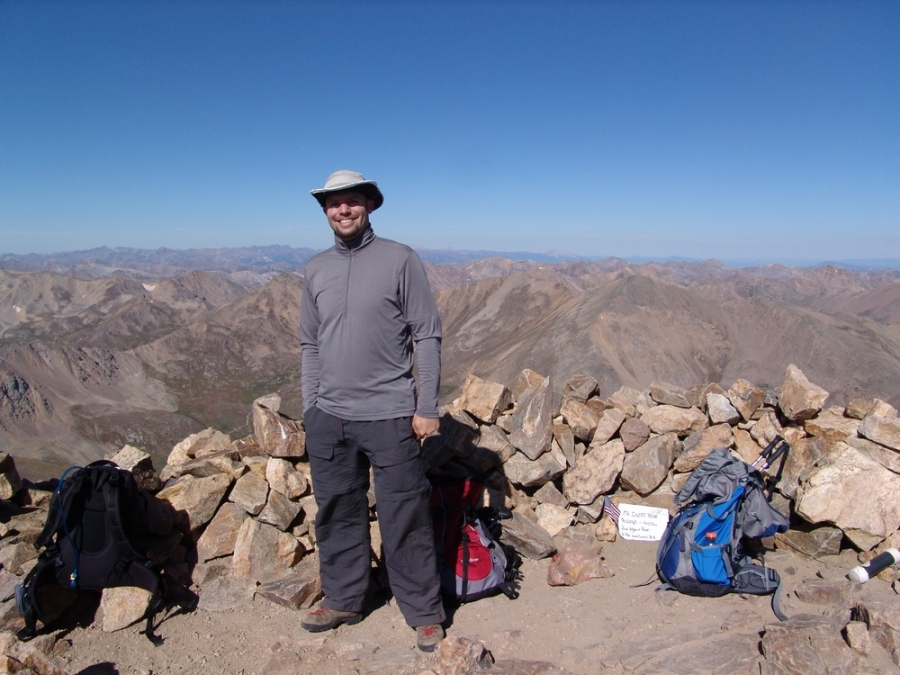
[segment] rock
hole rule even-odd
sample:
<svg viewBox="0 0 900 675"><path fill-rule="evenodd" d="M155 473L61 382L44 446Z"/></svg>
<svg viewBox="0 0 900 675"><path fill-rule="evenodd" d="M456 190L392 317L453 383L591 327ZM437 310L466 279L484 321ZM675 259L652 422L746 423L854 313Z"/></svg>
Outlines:
<svg viewBox="0 0 900 675"><path fill-rule="evenodd" d="M524 516L518 511L512 511L512 518L505 519L502 524L501 542L510 545L521 555L530 559L542 559L555 554L556 548L552 538L547 531Z"/></svg>
<svg viewBox="0 0 900 675"><path fill-rule="evenodd" d="M563 495L552 482L547 482L533 495L534 499L540 504L552 504L564 508L568 506L568 502Z"/></svg>
<svg viewBox="0 0 900 675"><path fill-rule="evenodd" d="M648 410L641 416L641 420L650 427L652 431L658 434L673 433L683 436L702 430L708 425L708 420L706 415L696 408L685 409L669 405L661 405Z"/></svg>
<svg viewBox="0 0 900 675"><path fill-rule="evenodd" d="M208 428L200 432L192 434L174 446L166 461L168 465L182 464L194 459L228 449L231 443L230 437L214 428Z"/></svg>
<svg viewBox="0 0 900 675"><path fill-rule="evenodd" d="M302 511L302 507L299 503L291 501L284 495L276 491L272 490L269 494L267 503L257 517L260 522L271 525L284 532L290 529L291 525Z"/></svg>
<svg viewBox="0 0 900 675"><path fill-rule="evenodd" d="M880 417L874 415L870 415L863 420L859 427L859 435L896 451L900 451L900 419Z"/></svg>
<svg viewBox="0 0 900 675"><path fill-rule="evenodd" d="M162 482L153 465L151 456L138 448L126 445L110 459L117 465L131 472L139 488L154 493L162 488Z"/></svg>
<svg viewBox="0 0 900 675"><path fill-rule="evenodd" d="M426 454L428 454L429 446L434 445L443 446L451 450L451 454L461 457L465 457L471 454L478 439L478 424L463 410L447 408L442 411L440 419L438 436L427 438L425 442Z"/></svg>
<svg viewBox="0 0 900 675"><path fill-rule="evenodd" d="M856 438L850 437L845 442L849 445L862 452L892 472L900 474L900 453L879 444L863 438L857 437Z"/></svg>
<svg viewBox="0 0 900 675"><path fill-rule="evenodd" d="M236 538L233 565L234 578L243 579L249 578L264 582L283 576L297 563L305 552L296 538L289 534L280 531L274 527L249 518L242 525Z"/></svg>
<svg viewBox="0 0 900 675"><path fill-rule="evenodd" d="M852 583L846 579L834 581L823 579L809 579L802 582L794 589L794 593L801 601L809 604L824 605L843 607L850 597L853 589Z"/></svg>
<svg viewBox="0 0 900 675"><path fill-rule="evenodd" d="M571 429L565 424L553 424L553 436L554 440L564 454L568 466L574 466L577 459L575 448L576 444L574 435Z"/></svg>
<svg viewBox="0 0 900 675"><path fill-rule="evenodd" d="M870 653L872 641L867 626L864 622L852 621L845 627L846 639L850 647L860 654L866 656Z"/></svg>
<svg viewBox="0 0 900 675"><path fill-rule="evenodd" d="M595 529L595 536L599 541L608 542L615 542L617 538L617 524L605 513L599 520Z"/></svg>
<svg viewBox="0 0 900 675"><path fill-rule="evenodd" d="M649 439L651 432L650 428L640 419L630 417L624 420L619 430L619 436L623 441L626 452L631 452L642 445Z"/></svg>
<svg viewBox="0 0 900 675"><path fill-rule="evenodd" d="M856 437L861 423L857 420L845 417L841 413L831 408L823 411L814 418L805 421L803 426L808 435L822 437L827 441L833 443L845 440L849 437Z"/></svg>
<svg viewBox="0 0 900 675"><path fill-rule="evenodd" d="M578 505L577 510L577 522L584 523L596 523L604 512L605 495L599 495L593 502L586 504Z"/></svg>
<svg viewBox="0 0 900 675"><path fill-rule="evenodd" d="M260 478L252 473L247 473L239 479L235 483L228 498L229 501L240 506L251 515L256 515L266 506L269 490L269 486L266 480Z"/></svg>
<svg viewBox="0 0 900 675"><path fill-rule="evenodd" d="M277 412L279 411L282 400L281 396L278 394L273 392L259 397L253 401L253 404L265 407L272 411Z"/></svg>
<svg viewBox="0 0 900 675"><path fill-rule="evenodd" d="M727 397L720 394L710 393L707 396L707 413L712 424L735 424L742 418L737 409L733 406Z"/></svg>
<svg viewBox="0 0 900 675"><path fill-rule="evenodd" d="M798 367L793 364L789 364L776 390L780 409L789 420L796 421L802 421L814 417L821 409L829 393L822 388L810 382Z"/></svg>
<svg viewBox="0 0 900 675"><path fill-rule="evenodd" d="M659 436L655 436L633 452L626 455L620 478L622 485L643 496L650 494L665 480L681 445L676 434L670 433Z"/></svg>
<svg viewBox="0 0 900 675"><path fill-rule="evenodd" d="M229 447L198 459L189 460L179 464L167 464L160 472L160 479L164 484L171 479L180 477L184 475L191 475L197 478L202 478L221 473L228 474L234 481L246 471L246 467L238 461L240 456L230 445Z"/></svg>
<svg viewBox="0 0 900 675"><path fill-rule="evenodd" d="M255 581L248 579L224 578L215 578L200 593L197 607L201 610L210 612L225 611L231 610L237 607L251 604L255 593L256 585ZM252 522L251 518L246 522Z"/></svg>
<svg viewBox="0 0 900 675"><path fill-rule="evenodd" d="M518 402L513 417L513 430L509 437L510 443L518 449L530 459L535 460L542 454L549 450L552 437L553 423L550 381L547 377L540 386L525 391Z"/></svg>
<svg viewBox="0 0 900 675"><path fill-rule="evenodd" d="M848 647L840 635L841 627L829 618L806 615L799 615L779 624L767 624L761 644L762 651L766 658L762 675L808 675L814 673L829 675L842 675L846 673L859 672L860 660L858 655Z"/></svg>
<svg viewBox="0 0 900 675"><path fill-rule="evenodd" d="M548 503L542 503L537 506L535 510L538 520L538 525L542 527L553 538L567 527L572 524L574 517L565 508Z"/></svg>
<svg viewBox="0 0 900 675"><path fill-rule="evenodd" d="M759 455L764 448L758 445L749 432L737 427L733 427L732 430L734 441L734 449L737 455L744 461L751 464Z"/></svg>
<svg viewBox="0 0 900 675"><path fill-rule="evenodd" d="M869 550L900 526L900 502L895 498L900 492L900 476L891 472L858 450L844 443L839 443L825 461L811 472L808 480L795 504L796 513L811 523L831 522L840 528L850 540L862 550Z"/></svg>
<svg viewBox="0 0 900 675"><path fill-rule="evenodd" d="M518 402L525 391L530 388L539 388L543 386L547 378L530 369L526 368L521 371L512 387L512 391L513 399Z"/></svg>
<svg viewBox="0 0 900 675"><path fill-rule="evenodd" d="M21 575L26 571L22 568L29 562L38 558L38 553L33 546L33 542L20 541L15 543L6 543L0 550L0 564L3 568L17 575Z"/></svg>
<svg viewBox="0 0 900 675"><path fill-rule="evenodd" d="M608 402L610 406L620 409L627 416L633 417L642 415L648 410L656 406L656 404L651 397L633 388L623 386L609 397Z"/></svg>
<svg viewBox="0 0 900 675"><path fill-rule="evenodd" d="M749 421L757 410L762 406L765 399L765 394L763 390L756 387L746 380L742 379L737 379L727 392L727 396L731 403L738 411L744 421Z"/></svg>
<svg viewBox="0 0 900 675"><path fill-rule="evenodd" d="M145 617L152 599L152 594L146 589L134 587L114 587L104 589L101 596L100 609L102 613L102 631L107 632L115 632L133 624Z"/></svg>
<svg viewBox="0 0 900 675"><path fill-rule="evenodd" d="M727 424L718 424L693 433L684 439L682 451L675 460L674 465L675 471L683 473L693 471L714 448L731 448L734 440L731 426Z"/></svg>
<svg viewBox="0 0 900 675"><path fill-rule="evenodd" d="M158 498L169 502L176 513L183 513L187 518L191 530L195 531L211 520L231 483L231 478L224 474L217 474L203 478L198 478L188 475L183 476L157 494Z"/></svg>
<svg viewBox="0 0 900 675"><path fill-rule="evenodd" d="M539 486L563 474L566 469L565 457L553 452L543 454L535 460L531 460L521 452L517 453L504 464L504 472L510 482L524 487Z"/></svg>
<svg viewBox="0 0 900 675"><path fill-rule="evenodd" d="M492 465L498 465L504 463L516 453L515 447L509 441L506 433L501 429L494 425L485 425L480 428L480 433L475 450L489 453L498 460Z"/></svg>
<svg viewBox="0 0 900 675"><path fill-rule="evenodd" d="M304 495L310 487L304 474L296 469L292 463L284 459L270 458L264 464L264 477L270 488L292 500L298 499Z"/></svg>
<svg viewBox="0 0 900 675"><path fill-rule="evenodd" d="M784 431L774 412L767 412L750 428L750 434L763 449L777 436L784 436Z"/></svg>
<svg viewBox="0 0 900 675"><path fill-rule="evenodd" d="M259 448L269 456L281 458L299 458L305 456L305 434L299 422L290 418L283 414L256 403L252 407L254 434Z"/></svg>
<svg viewBox="0 0 900 675"><path fill-rule="evenodd" d="M790 498L794 498L801 482L805 482L809 475L830 451L831 445L822 437L803 438L792 444L784 459L784 466L781 479L776 486L780 493ZM777 470L781 463L779 458L773 468Z"/></svg>
<svg viewBox="0 0 900 675"><path fill-rule="evenodd" d="M14 458L5 452L0 452L0 499L5 500L11 499L23 486L22 480L16 468Z"/></svg>
<svg viewBox="0 0 900 675"><path fill-rule="evenodd" d="M199 562L205 562L211 559L233 555L237 534L243 522L248 516L246 511L236 504L228 502L221 506L198 540L196 546L197 554Z"/></svg>
<svg viewBox="0 0 900 675"><path fill-rule="evenodd" d="M581 374L576 374L566 381L563 388L563 396L577 400L583 403L599 392L599 384L595 378Z"/></svg>
<svg viewBox="0 0 900 675"><path fill-rule="evenodd" d="M292 609L297 610L310 608L314 604L322 597L321 583L317 571L311 567L301 572L293 573L281 578L260 585L257 590L257 594L273 602Z"/></svg>
<svg viewBox="0 0 900 675"><path fill-rule="evenodd" d="M563 401L560 412L565 419L566 423L571 430L575 438L588 442L592 439L595 430L600 420L599 416L583 403L573 398L568 398Z"/></svg>
<svg viewBox="0 0 900 675"><path fill-rule="evenodd" d="M463 637L454 637L450 636L441 641L436 648L432 668L437 675L470 675L476 671L490 668L494 661L490 652L479 642Z"/></svg>
<svg viewBox="0 0 900 675"><path fill-rule="evenodd" d="M624 445L620 439L616 439L604 445L592 449L576 462L575 467L566 473L563 478L564 493L570 503L579 504L587 504L593 502L598 495L609 492L612 488L623 467L625 452Z"/></svg>
<svg viewBox="0 0 900 675"><path fill-rule="evenodd" d="M693 406L688 400L684 389L675 385L665 382L655 382L650 384L650 397L657 403L663 405L670 405L682 408L689 408Z"/></svg>
<svg viewBox="0 0 900 675"><path fill-rule="evenodd" d="M867 602L858 604L853 613L855 620L863 621L867 626L871 638L888 652L895 665L900 666L900 606L895 602L883 602L865 601Z"/></svg>
<svg viewBox="0 0 900 675"><path fill-rule="evenodd" d="M898 410L888 403L878 398L875 398L872 403L872 407L868 414L872 416L894 419L898 417Z"/></svg>
<svg viewBox="0 0 900 675"><path fill-rule="evenodd" d="M828 526L822 526L808 531L804 531L792 529L775 535L776 547L781 548L787 548L808 557L813 558L829 555L837 555L840 551L840 544L844 535L839 528Z"/></svg>
<svg viewBox="0 0 900 675"><path fill-rule="evenodd" d="M854 419L861 420L870 414L873 407L873 401L860 398L854 398L850 400L845 409L846 416Z"/></svg>
<svg viewBox="0 0 900 675"><path fill-rule="evenodd" d="M463 391L457 405L484 423L493 424L499 416L508 408L512 401L512 396L510 391L505 385L497 383L485 381L470 373L463 386Z"/></svg>
<svg viewBox="0 0 900 675"><path fill-rule="evenodd" d="M607 408L603 413L594 431L590 447L592 448L600 446L606 443L612 438L622 425L625 419L625 413L616 408Z"/></svg>
<svg viewBox="0 0 900 675"><path fill-rule="evenodd" d="M603 412L610 407L603 400L598 397L593 397L588 399L584 404L595 413L598 417L602 416Z"/></svg>

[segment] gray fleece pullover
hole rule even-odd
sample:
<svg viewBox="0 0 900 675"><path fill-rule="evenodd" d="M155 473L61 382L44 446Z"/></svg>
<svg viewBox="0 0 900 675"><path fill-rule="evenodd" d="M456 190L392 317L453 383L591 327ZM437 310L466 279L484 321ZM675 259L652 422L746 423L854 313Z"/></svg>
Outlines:
<svg viewBox="0 0 900 675"><path fill-rule="evenodd" d="M305 410L315 404L323 411L346 420L371 421L406 417L416 413L424 417L436 418L440 372L441 321L421 260L411 248L393 241L377 238L370 227L354 239L346 243L335 237L335 246L314 256L307 263L300 322L303 406ZM413 343L418 381L418 405L413 374Z"/></svg>

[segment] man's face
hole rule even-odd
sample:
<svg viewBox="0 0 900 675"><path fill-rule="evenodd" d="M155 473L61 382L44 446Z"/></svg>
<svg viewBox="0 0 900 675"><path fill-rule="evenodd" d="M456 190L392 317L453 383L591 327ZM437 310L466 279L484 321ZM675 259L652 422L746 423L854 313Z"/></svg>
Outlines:
<svg viewBox="0 0 900 675"><path fill-rule="evenodd" d="M374 209L374 202L358 192L349 191L327 195L325 203L325 212L330 225L337 237L343 241L348 241L354 238L366 229L369 223L368 213Z"/></svg>

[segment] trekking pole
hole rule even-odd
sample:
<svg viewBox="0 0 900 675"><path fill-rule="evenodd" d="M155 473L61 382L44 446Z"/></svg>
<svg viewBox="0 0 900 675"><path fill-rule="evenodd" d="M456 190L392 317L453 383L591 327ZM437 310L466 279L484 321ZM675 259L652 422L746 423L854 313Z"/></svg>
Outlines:
<svg viewBox="0 0 900 675"><path fill-rule="evenodd" d="M783 440L782 436L776 435L774 439L765 447L756 459L752 462L751 466L754 468L760 468L760 464L768 464L767 460L777 444Z"/></svg>

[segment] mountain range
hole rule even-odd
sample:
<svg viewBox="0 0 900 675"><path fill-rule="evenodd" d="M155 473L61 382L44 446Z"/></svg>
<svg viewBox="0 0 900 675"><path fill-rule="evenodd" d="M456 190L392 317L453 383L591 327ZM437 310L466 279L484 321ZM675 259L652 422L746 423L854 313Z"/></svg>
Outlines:
<svg viewBox="0 0 900 675"><path fill-rule="evenodd" d="M0 270L0 444L15 456L27 476L58 475L61 467L96 459L128 443L149 451L162 464L173 443L210 425L239 437L250 432L246 415L251 400L272 390L281 394L285 414L300 417L300 353L297 333L304 264L314 251L284 247L192 251L108 249L52 256L1 257ZM900 402L900 270L852 270L843 267L793 268L780 265L733 268L715 261L633 263L620 259L543 262L493 256L461 263L425 265L444 321L442 400L452 400L469 373L510 384L525 366L552 377L558 388L571 374L584 373L598 378L604 398L624 384L644 390L655 380L686 386L714 381L727 387L740 376L762 387L774 388L788 363L796 363L811 380L831 392L829 403L842 404L857 396Z"/></svg>

